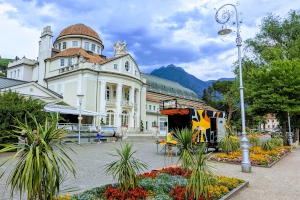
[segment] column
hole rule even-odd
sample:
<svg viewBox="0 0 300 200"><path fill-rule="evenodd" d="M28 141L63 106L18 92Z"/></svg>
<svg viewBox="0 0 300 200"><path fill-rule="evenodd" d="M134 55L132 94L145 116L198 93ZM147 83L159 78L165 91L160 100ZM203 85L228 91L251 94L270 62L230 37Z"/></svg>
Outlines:
<svg viewBox="0 0 300 200"><path fill-rule="evenodd" d="M77 96L79 94L83 94L82 91L82 75L81 72L78 76L78 80L77 91ZM77 106L79 106L79 103L76 97Z"/></svg>
<svg viewBox="0 0 300 200"><path fill-rule="evenodd" d="M129 100L131 101L129 101L132 105L132 107L130 117L130 128L133 129L134 129L134 102L135 104L134 97L134 91L135 93L133 86L130 88L129 95Z"/></svg>
<svg viewBox="0 0 300 200"><path fill-rule="evenodd" d="M137 120L136 125L138 129L137 129L139 132L140 124L140 120L141 122L140 115L140 105L141 107L140 102L140 92L139 88L136 92L136 102L137 106L136 119ZM144 124L145 127L145 122L143 122Z"/></svg>
<svg viewBox="0 0 300 200"><path fill-rule="evenodd" d="M121 105L122 97L122 84L120 83L117 84L116 99L116 105L117 109L116 118L117 119L116 122L117 123L116 126L121 126L121 122L122 124L121 119L122 109Z"/></svg>
<svg viewBox="0 0 300 200"><path fill-rule="evenodd" d="M100 84L101 85L100 88L101 88L100 93L100 113L103 114L106 112L106 83L105 81L101 81Z"/></svg>

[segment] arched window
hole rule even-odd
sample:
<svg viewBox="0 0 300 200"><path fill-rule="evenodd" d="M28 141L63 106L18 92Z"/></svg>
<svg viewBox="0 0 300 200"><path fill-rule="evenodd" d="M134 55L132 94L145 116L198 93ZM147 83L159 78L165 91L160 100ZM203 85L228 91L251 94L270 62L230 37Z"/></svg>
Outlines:
<svg viewBox="0 0 300 200"><path fill-rule="evenodd" d="M122 120L121 123L123 124L127 124L128 126L128 115L127 111L122 111L121 120Z"/></svg>
<svg viewBox="0 0 300 200"><path fill-rule="evenodd" d="M112 110L108 110L106 114L107 114L106 119L106 125L110 126L114 126L115 125L114 120L114 112Z"/></svg>
<svg viewBox="0 0 300 200"><path fill-rule="evenodd" d="M110 98L110 89L107 85L106 90L106 100L109 100Z"/></svg>

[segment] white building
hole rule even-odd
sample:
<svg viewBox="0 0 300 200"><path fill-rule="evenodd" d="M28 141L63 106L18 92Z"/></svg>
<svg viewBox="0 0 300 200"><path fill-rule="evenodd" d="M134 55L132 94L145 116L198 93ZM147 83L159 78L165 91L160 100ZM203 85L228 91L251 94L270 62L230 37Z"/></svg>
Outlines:
<svg viewBox="0 0 300 200"><path fill-rule="evenodd" d="M82 108L88 110L108 115L102 119L107 126L116 126L119 133L122 124L127 124L130 131L140 131L140 125L142 119L145 131L152 131L151 127L154 121L159 125L162 132L167 132L167 116L160 115L159 108L162 100L176 97L180 101L190 105L204 106L205 105L194 92L174 82L141 73L137 64L133 58L126 51L127 44L119 41L115 42L114 47L115 56L111 58L108 58L102 54L104 46L98 34L91 28L82 24L76 24L63 29L53 43L53 35L50 27L48 25L43 31L40 38L38 60L32 60L25 58L9 63L7 73L7 78L34 82L43 87L53 91L62 96L62 100L70 106L79 106L79 102L77 98L77 94L83 94ZM100 116L92 118L93 124L98 126L102 120ZM83 117L83 123L87 123L87 121Z"/></svg>

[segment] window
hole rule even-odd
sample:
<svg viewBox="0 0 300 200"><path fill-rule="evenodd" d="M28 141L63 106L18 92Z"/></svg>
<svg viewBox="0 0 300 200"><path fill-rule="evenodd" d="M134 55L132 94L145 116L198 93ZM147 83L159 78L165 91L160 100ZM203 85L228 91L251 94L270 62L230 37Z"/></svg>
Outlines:
<svg viewBox="0 0 300 200"><path fill-rule="evenodd" d="M89 50L89 42L85 42L84 47L85 50Z"/></svg>
<svg viewBox="0 0 300 200"><path fill-rule="evenodd" d="M153 109L152 108L151 104L150 106L149 104L149 110Z"/></svg>
<svg viewBox="0 0 300 200"><path fill-rule="evenodd" d="M94 53L95 51L95 44L92 44L91 47L91 49Z"/></svg>
<svg viewBox="0 0 300 200"><path fill-rule="evenodd" d="M156 110L156 106L153 106L153 110L155 111Z"/></svg>
<svg viewBox="0 0 300 200"><path fill-rule="evenodd" d="M77 47L78 45L78 41L72 41L72 45L73 47Z"/></svg>
<svg viewBox="0 0 300 200"><path fill-rule="evenodd" d="M106 90L106 100L109 100L110 98L110 89L107 85Z"/></svg>
<svg viewBox="0 0 300 200"><path fill-rule="evenodd" d="M11 78L13 78L13 72L11 72Z"/></svg>
<svg viewBox="0 0 300 200"><path fill-rule="evenodd" d="M113 126L114 126L114 112L112 110L108 110L107 112L106 121L106 125Z"/></svg>
<svg viewBox="0 0 300 200"><path fill-rule="evenodd" d="M271 121L274 122L274 120Z"/></svg>
<svg viewBox="0 0 300 200"><path fill-rule="evenodd" d="M121 123L124 124L128 124L128 117L127 113L128 115L127 111L123 111L122 114L121 121L122 119Z"/></svg>
<svg viewBox="0 0 300 200"><path fill-rule="evenodd" d="M135 70L135 75L137 75L137 70Z"/></svg>
<svg viewBox="0 0 300 200"><path fill-rule="evenodd" d="M72 58L68 58L68 66L71 66L72 64Z"/></svg>
<svg viewBox="0 0 300 200"><path fill-rule="evenodd" d="M58 50L61 50L61 43L59 43L58 46Z"/></svg>
<svg viewBox="0 0 300 200"><path fill-rule="evenodd" d="M18 73L17 76L20 77L20 69L18 69Z"/></svg>
<svg viewBox="0 0 300 200"><path fill-rule="evenodd" d="M146 130L148 130L148 121L146 121Z"/></svg>
<svg viewBox="0 0 300 200"><path fill-rule="evenodd" d="M14 72L14 77L16 77L16 69Z"/></svg>
<svg viewBox="0 0 300 200"><path fill-rule="evenodd" d="M125 93L125 100L129 101L129 91L128 91L126 92Z"/></svg>
<svg viewBox="0 0 300 200"><path fill-rule="evenodd" d="M125 63L125 70L128 71L129 71L130 68L129 63L127 60Z"/></svg>
<svg viewBox="0 0 300 200"><path fill-rule="evenodd" d="M270 128L270 125L268 125L268 128Z"/></svg>
<svg viewBox="0 0 300 200"><path fill-rule="evenodd" d="M60 59L60 66L64 66L64 59Z"/></svg>
<svg viewBox="0 0 300 200"><path fill-rule="evenodd" d="M114 64L114 69L118 69L118 65L116 64Z"/></svg>
<svg viewBox="0 0 300 200"><path fill-rule="evenodd" d="M97 46L97 53L100 54L100 46Z"/></svg>
<svg viewBox="0 0 300 200"><path fill-rule="evenodd" d="M268 121L269 123L269 120Z"/></svg>
<svg viewBox="0 0 300 200"><path fill-rule="evenodd" d="M66 49L66 42L63 42L63 49Z"/></svg>

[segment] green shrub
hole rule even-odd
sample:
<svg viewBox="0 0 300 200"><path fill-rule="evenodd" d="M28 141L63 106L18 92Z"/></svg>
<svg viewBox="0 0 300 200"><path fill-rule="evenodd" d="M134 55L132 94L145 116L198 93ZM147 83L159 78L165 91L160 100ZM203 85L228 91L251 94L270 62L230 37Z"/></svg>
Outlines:
<svg viewBox="0 0 300 200"><path fill-rule="evenodd" d="M275 147L277 147L271 139L269 140L268 140L264 142L262 142L261 148L265 151L273 150L277 148Z"/></svg>
<svg viewBox="0 0 300 200"><path fill-rule="evenodd" d="M228 155L229 153L234 152L239 150L241 146L239 141L237 137L233 135L229 132L228 131L225 135L225 137L220 140L219 145L219 146L222 150L222 152L226 153Z"/></svg>

